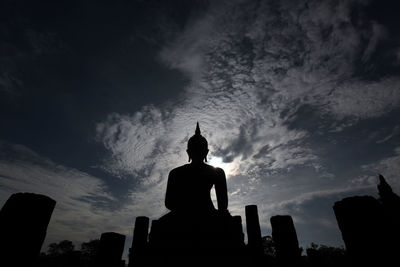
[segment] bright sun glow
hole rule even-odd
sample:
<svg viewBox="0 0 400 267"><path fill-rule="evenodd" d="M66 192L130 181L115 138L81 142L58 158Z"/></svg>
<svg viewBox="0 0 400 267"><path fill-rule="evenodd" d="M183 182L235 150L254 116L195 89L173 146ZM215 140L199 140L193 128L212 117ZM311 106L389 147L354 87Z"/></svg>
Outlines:
<svg viewBox="0 0 400 267"><path fill-rule="evenodd" d="M227 177L228 179L230 175L234 175L234 165L236 165L232 162L233 163L225 163L221 157L211 157L208 161L209 164L215 167L218 167L223 169L224 170Z"/></svg>

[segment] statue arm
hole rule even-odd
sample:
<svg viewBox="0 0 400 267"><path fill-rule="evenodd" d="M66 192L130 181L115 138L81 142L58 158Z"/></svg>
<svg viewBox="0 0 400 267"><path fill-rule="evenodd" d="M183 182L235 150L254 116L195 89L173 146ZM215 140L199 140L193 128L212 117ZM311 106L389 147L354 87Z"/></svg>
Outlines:
<svg viewBox="0 0 400 267"><path fill-rule="evenodd" d="M226 178L223 169L218 169L217 175L215 183L215 189L217 198L218 210L222 211L227 209L228 205L227 188Z"/></svg>
<svg viewBox="0 0 400 267"><path fill-rule="evenodd" d="M175 182L175 178L172 172L170 172L168 178L166 194L165 201L165 205L168 209L172 211L173 210L176 208L176 197Z"/></svg>

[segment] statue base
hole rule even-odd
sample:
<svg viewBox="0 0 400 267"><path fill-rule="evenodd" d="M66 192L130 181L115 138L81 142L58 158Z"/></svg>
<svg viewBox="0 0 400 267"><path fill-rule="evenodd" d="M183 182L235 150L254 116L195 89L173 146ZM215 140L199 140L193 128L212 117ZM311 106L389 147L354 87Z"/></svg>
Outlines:
<svg viewBox="0 0 400 267"><path fill-rule="evenodd" d="M245 247L240 216L231 216L228 211L223 212L213 211L211 212L198 212L194 213L186 212L171 212L165 215L158 220L153 221L149 239L148 250L148 262L150 266L243 266L242 261Z"/></svg>

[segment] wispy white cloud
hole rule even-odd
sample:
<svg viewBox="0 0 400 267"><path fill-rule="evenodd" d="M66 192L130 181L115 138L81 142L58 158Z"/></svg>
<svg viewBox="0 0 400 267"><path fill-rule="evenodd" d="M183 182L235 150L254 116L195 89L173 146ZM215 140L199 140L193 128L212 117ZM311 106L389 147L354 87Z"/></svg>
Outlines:
<svg viewBox="0 0 400 267"><path fill-rule="evenodd" d="M271 202L271 209L277 209L286 203L298 203L323 194L334 194L357 188L371 187L371 184L364 185L348 184L344 187L337 187L338 179L342 182L347 180L325 171L317 150L309 144L308 138L314 133L288 126L288 122L303 105L310 105L321 119L329 118L321 132L339 132L363 119L378 117L399 107L400 102L399 78L387 76L374 81L366 81L365 77L358 77L356 63L362 59L365 63L370 59L385 36L385 28L371 21L362 21L362 29L351 19L352 1L228 1L211 3L207 14L189 23L183 31L160 52L161 59L168 67L180 70L191 78L191 82L179 97L158 108L147 106L135 114L113 114L97 126L98 139L110 152L110 162L105 165L110 172L133 176L142 182L140 188L132 192L132 201L154 203L158 214L162 211L163 194L168 171L186 161L185 149L187 140L193 133L195 122L200 121L201 128L210 145L210 156L223 158L233 172L228 173L231 193L230 208L241 214L244 205ZM295 175L291 172L303 168L308 169L308 173ZM309 118L295 118L302 121Z"/></svg>
<svg viewBox="0 0 400 267"><path fill-rule="evenodd" d="M287 128L281 112L286 111L286 117L294 113L303 104L314 105L322 112L333 114L338 120L348 117L365 118L378 116L399 106L398 78L390 77L371 83L359 81L352 77L354 62L359 53L361 42L361 35L350 19L351 3L343 2L333 3L314 1L305 5L288 1L277 4L267 1L258 3L242 1L228 4L224 2L212 5L204 16L188 24L179 37L161 50L161 57L167 65L187 73L192 79L192 83L182 95L179 104L171 103L158 111L153 107L147 107L133 116L114 114L98 126L99 138L112 153L115 170L138 171L155 162L154 155L167 154L176 154L176 148L172 148L172 144L182 145L190 134L187 129L184 135L180 129L186 129L197 120L201 122L215 151L226 152L225 159L229 161L237 157L254 161L271 159L270 168L281 168L317 159L310 149L300 143L308 136L306 132ZM376 42L383 31L382 27L371 24L372 37ZM369 54L374 50L369 46ZM217 128L219 133L212 133Z"/></svg>
<svg viewBox="0 0 400 267"><path fill-rule="evenodd" d="M97 131L104 145L113 155L112 162L105 167L115 174L119 171L128 170L132 172L137 172L146 168L149 164L153 163L152 154L157 148L160 137L165 135L166 131L163 119L162 111L152 106L148 106L133 116L122 115L114 113L109 115L106 121L97 125Z"/></svg>
<svg viewBox="0 0 400 267"><path fill-rule="evenodd" d="M361 81L349 82L337 88L332 93L332 97L329 101L329 109L340 118L348 116L352 116L363 119L364 118L369 118L378 117L400 106L400 77L390 77L374 82L368 81L370 82Z"/></svg>
<svg viewBox="0 0 400 267"><path fill-rule="evenodd" d="M400 168L400 147L394 147L393 155L382 159L379 162L365 165L362 166L363 169L368 172L369 175L367 175L363 178L369 181L376 181L377 174L382 174L388 182L392 187L395 193L400 194L400 182L399 178Z"/></svg>
<svg viewBox="0 0 400 267"><path fill-rule="evenodd" d="M398 125L396 125L390 133L382 138L375 142L379 144L384 143L388 141L395 136L398 135L398 134L400 130L400 126Z"/></svg>
<svg viewBox="0 0 400 267"><path fill-rule="evenodd" d="M380 42L388 37L388 34L383 26L375 22L372 22L371 25L372 30L371 28L372 33L367 46L364 51L362 58L364 62L369 60L371 56L375 51L379 42Z"/></svg>

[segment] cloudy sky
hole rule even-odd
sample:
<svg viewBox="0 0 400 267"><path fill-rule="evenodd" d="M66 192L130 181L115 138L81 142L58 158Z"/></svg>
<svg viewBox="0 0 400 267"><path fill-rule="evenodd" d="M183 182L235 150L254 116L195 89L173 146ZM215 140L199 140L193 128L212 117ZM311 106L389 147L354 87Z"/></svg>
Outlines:
<svg viewBox="0 0 400 267"><path fill-rule="evenodd" d="M130 246L134 217L144 215L154 220L167 212L163 204L168 173L173 168L187 163L186 144L198 121L210 146L209 163L223 168L227 175L230 213L244 216L244 205L258 204L263 235L271 235L270 216L289 213L294 219L300 244L305 248L312 242L336 246L343 244L332 209L333 203L347 196L366 194L376 196L377 173L383 173L396 192L400 192L400 34L399 1L305 1L258 1L254 0L198 1L104 1L8 1L0 3L0 206L14 192L32 192L45 194L55 199L57 204L49 226L44 249L48 243L68 239L77 243L100 237L101 232L114 231L128 235L126 249Z"/></svg>

